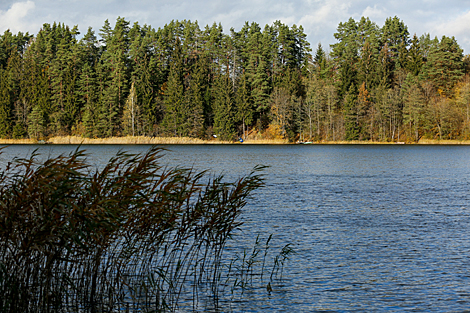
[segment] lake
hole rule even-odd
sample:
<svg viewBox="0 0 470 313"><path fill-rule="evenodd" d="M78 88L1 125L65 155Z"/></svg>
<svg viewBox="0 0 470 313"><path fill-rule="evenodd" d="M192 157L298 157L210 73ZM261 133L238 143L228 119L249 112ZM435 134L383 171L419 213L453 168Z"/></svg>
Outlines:
<svg viewBox="0 0 470 313"><path fill-rule="evenodd" d="M164 165L191 167L201 170L209 169L212 174L223 173L228 182L247 174L258 164L270 166L264 170L266 186L256 192L245 208L242 218L244 224L228 248L251 247L257 235L264 239L273 234L272 251L290 243L296 252L285 265L282 282L275 285L270 293L263 287L252 288L231 301L222 300L223 311L247 312L272 311L312 312L389 311L465 311L470 309L470 146L379 145L170 145L162 160ZM0 156L1 165L16 156L26 158L36 147L44 157L71 152L77 146L57 145L16 145L5 148ZM143 145L83 145L89 154L90 163L97 167L101 166L120 149L131 152L144 152L150 147Z"/></svg>

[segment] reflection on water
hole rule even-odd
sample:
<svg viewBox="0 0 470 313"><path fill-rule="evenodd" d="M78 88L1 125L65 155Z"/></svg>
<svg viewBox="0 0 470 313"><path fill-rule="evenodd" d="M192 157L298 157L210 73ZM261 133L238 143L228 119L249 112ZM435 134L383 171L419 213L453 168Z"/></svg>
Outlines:
<svg viewBox="0 0 470 313"><path fill-rule="evenodd" d="M284 286L275 286L271 295L264 289L248 290L241 301L234 301L230 306L233 311L462 311L470 309L470 215L469 211L470 179L470 146L311 146L197 145L168 146L161 163L170 166L193 167L200 170L209 169L214 173L224 172L228 181L246 175L257 163L270 166L266 171L266 187L258 191L245 210L242 231L230 245L250 246L257 234L274 236L272 243L278 247L291 242L296 251L284 271ZM67 153L76 146L9 146L0 157L1 167L14 156L25 157L38 147L45 156ZM89 152L90 163L97 167L101 166L120 149L132 152L145 152L149 146L91 146L81 146Z"/></svg>

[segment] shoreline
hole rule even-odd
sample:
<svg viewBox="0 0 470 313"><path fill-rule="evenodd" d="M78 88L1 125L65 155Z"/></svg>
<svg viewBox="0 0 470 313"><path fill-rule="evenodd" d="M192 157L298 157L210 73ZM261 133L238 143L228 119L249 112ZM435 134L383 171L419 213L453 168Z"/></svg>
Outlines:
<svg viewBox="0 0 470 313"><path fill-rule="evenodd" d="M188 144L213 145L222 144L240 144L281 145L300 144L298 143L293 143L283 139L248 139L241 143L237 141L232 142L219 140L204 140L196 138L182 137L146 137L142 136L130 137L90 138L86 138L75 136L64 136L62 137L52 137L47 140L25 139L0 139L0 145L33 144L60 144L83 145L106 144L129 145L141 144L144 145L165 145ZM400 142L386 142L364 141L325 141L301 143L301 144L318 145L393 145L397 144L408 145L470 145L470 140L445 140L423 139L416 143Z"/></svg>

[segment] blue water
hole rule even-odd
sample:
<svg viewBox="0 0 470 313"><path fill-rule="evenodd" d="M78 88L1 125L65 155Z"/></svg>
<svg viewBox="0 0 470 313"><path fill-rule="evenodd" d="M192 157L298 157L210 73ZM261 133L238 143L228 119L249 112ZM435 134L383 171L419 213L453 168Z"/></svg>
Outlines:
<svg viewBox="0 0 470 313"><path fill-rule="evenodd" d="M231 302L222 302L222 311L253 312L265 311L278 312L355 312L387 311L460 312L470 310L470 146L336 145L259 145L165 145L168 150L162 160L164 165L192 167L200 170L209 169L211 173L224 173L228 181L248 174L257 163L269 166L265 171L266 186L256 192L245 208L242 218L244 224L229 248L250 246L258 234L265 237L273 233L273 250L290 242L296 252L285 265L282 283L274 285L271 294L264 287L253 288ZM120 149L132 152L145 152L150 146L137 145L81 146L90 153L90 163L97 167L101 166ZM7 147L0 157L1 165L15 156L25 157L36 148L44 155L55 155L73 150L74 146L20 146Z"/></svg>

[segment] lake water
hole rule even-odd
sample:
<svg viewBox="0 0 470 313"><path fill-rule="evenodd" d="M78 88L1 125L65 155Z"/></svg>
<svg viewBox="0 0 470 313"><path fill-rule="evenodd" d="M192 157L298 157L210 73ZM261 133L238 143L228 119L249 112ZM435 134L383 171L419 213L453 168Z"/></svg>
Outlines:
<svg viewBox="0 0 470 313"><path fill-rule="evenodd" d="M282 285L274 285L271 294L264 288L254 288L232 303L224 302L227 311L316 312L414 311L459 312L470 310L470 146L333 145L171 145L162 160L165 165L192 167L201 170L208 169L213 173L224 173L228 182L249 173L256 164L270 166L265 170L266 186L257 192L245 208L242 218L244 225L232 244L249 247L259 233L263 239L273 233L273 249L291 243L296 252L285 266ZM26 157L36 148L44 155L55 155L73 150L75 146L48 145L36 146L19 145L7 147L0 157L1 165L15 156ZM146 152L148 145L111 146L81 146L90 153L90 163L99 167L120 149L132 152Z"/></svg>

